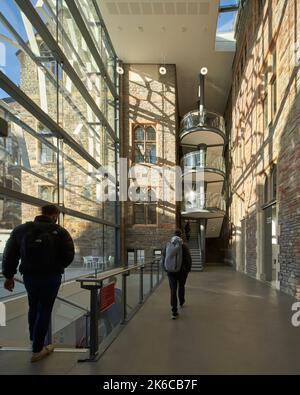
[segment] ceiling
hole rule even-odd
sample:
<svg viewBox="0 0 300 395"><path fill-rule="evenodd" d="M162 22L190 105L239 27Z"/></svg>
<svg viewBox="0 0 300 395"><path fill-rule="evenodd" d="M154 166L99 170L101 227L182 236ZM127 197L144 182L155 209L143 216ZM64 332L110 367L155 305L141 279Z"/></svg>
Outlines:
<svg viewBox="0 0 300 395"><path fill-rule="evenodd" d="M183 0L179 1L165 0L138 0L134 1L114 0L98 0L102 15L116 52L119 58L126 63L176 64L177 72L180 116L197 107L198 79L199 70L204 66L208 68L208 74L206 80L206 108L223 114L225 108L231 84L231 69L234 52L224 52L216 51L215 47L219 0Z"/></svg>

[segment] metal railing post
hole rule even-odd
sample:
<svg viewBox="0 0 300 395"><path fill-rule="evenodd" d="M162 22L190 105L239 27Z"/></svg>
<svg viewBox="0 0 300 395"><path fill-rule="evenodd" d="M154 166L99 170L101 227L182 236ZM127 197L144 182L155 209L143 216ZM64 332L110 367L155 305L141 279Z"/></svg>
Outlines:
<svg viewBox="0 0 300 395"><path fill-rule="evenodd" d="M90 306L91 310L90 323L90 359L94 359L96 356L98 352L99 343L98 330L98 289L95 287L91 287L90 292Z"/></svg>
<svg viewBox="0 0 300 395"><path fill-rule="evenodd" d="M153 262L150 262L150 291L152 291L153 287Z"/></svg>
<svg viewBox="0 0 300 395"><path fill-rule="evenodd" d="M127 272L122 274L122 282L123 298L122 315L122 319L121 324L123 324L126 322L127 314L127 283L126 279L128 275L128 273Z"/></svg>
<svg viewBox="0 0 300 395"><path fill-rule="evenodd" d="M159 263L157 259L155 263L157 264L157 286L159 283Z"/></svg>
<svg viewBox="0 0 300 395"><path fill-rule="evenodd" d="M95 361L98 359L99 339L98 327L99 317L99 305L98 290L102 288L103 284L102 280L90 279L89 283L85 284L83 279L81 282L81 288L90 291L90 309L89 342L89 359L78 360L78 362L91 361Z"/></svg>

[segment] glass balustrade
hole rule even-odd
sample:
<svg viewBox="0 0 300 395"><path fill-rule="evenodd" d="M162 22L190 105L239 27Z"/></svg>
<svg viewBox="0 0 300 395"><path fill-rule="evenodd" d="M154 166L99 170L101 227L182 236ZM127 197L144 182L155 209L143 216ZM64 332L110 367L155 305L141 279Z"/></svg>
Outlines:
<svg viewBox="0 0 300 395"><path fill-rule="evenodd" d="M130 319L137 310L139 305L147 298L164 277L158 260L129 268L127 272L124 268L115 269L106 273L99 273L93 278L101 283L100 288L97 292L98 326L97 334L100 353L106 349L119 332L120 325ZM62 284L53 308L49 336L46 338L58 348L74 350L75 349L91 349L91 325L92 315L90 291L81 287L80 281L71 281ZM0 327L0 347L9 348L31 348L29 337L28 322L27 318L28 310L27 294L21 279L17 282L13 294L3 289L4 278L0 276L0 285L1 289L0 300L4 305L6 313L6 326ZM87 280L92 278L81 277Z"/></svg>
<svg viewBox="0 0 300 395"><path fill-rule="evenodd" d="M218 170L224 173L225 173L225 162L223 157L217 157L214 155L206 154L205 161L204 163L203 163L201 155L199 151L194 151L196 152L191 152L185 155L184 156L181 161L181 166L184 172L187 171L196 170L197 168L201 168L205 167L206 168Z"/></svg>
<svg viewBox="0 0 300 395"><path fill-rule="evenodd" d="M180 133L190 130L200 128L210 129L210 128L218 130L225 135L225 123L224 118L220 115L216 113L212 112L204 111L203 115L202 117L198 110L196 110L188 113L184 116L181 122L180 127Z"/></svg>
<svg viewBox="0 0 300 395"><path fill-rule="evenodd" d="M216 193L209 193L203 194L192 191L184 196L182 211L187 212L202 211L209 210L213 210L218 209L216 210L226 211L226 204L223 195Z"/></svg>

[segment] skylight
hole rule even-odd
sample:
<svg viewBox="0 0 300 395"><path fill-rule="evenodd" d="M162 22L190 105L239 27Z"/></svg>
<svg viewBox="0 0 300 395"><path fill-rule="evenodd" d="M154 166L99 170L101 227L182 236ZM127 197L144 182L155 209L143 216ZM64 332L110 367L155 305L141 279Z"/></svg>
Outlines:
<svg viewBox="0 0 300 395"><path fill-rule="evenodd" d="M219 12L217 26L216 34L215 51L228 51L230 52L235 51L236 46L235 37L235 27L237 14L239 7L239 0L220 0L219 7Z"/></svg>

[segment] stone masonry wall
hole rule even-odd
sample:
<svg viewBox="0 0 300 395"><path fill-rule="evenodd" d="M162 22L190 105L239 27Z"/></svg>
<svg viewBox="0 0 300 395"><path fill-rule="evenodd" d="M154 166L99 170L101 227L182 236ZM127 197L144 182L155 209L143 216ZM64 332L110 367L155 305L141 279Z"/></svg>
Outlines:
<svg viewBox="0 0 300 395"><path fill-rule="evenodd" d="M176 85L176 70L175 65L166 65L167 72L165 76L158 74L159 65L148 65L132 64L124 66L125 70L123 82L123 112L124 116L123 133L123 142L124 156L128 158L129 167L134 164L133 135L133 126L139 124L149 124L154 125L156 132L156 153L158 166L168 165L173 167L176 163L177 151L176 143L177 133L177 108ZM153 187L158 191L157 216L157 225L140 225L134 223L133 206L132 202L127 202L124 209L125 245L125 250L132 249L138 249L145 250L145 261L152 261L154 249L161 249L169 238L176 227L176 205L175 192L172 188L167 202L162 200L162 178L156 177ZM173 174L165 177L173 189L176 186ZM154 166L150 164L145 164L148 168ZM151 186L145 183L144 187Z"/></svg>
<svg viewBox="0 0 300 395"><path fill-rule="evenodd" d="M245 2L245 7L240 16L237 37L237 50L233 66L232 109L232 126L230 136L231 164L231 181L232 199L230 209L230 216L234 231L232 242L233 250L241 243L241 219L246 218L246 262L247 274L264 279L264 231L263 216L265 203L276 204L276 235L271 242L278 245L277 255L272 257L276 259L276 286L285 292L300 297L300 171L300 98L299 94L300 84L300 1L285 1L267 0L263 2L253 0ZM266 199L265 179L270 178L274 165L277 165L276 195ZM238 260L241 254L234 250L233 255ZM267 100L268 106L263 104L267 94ZM276 97L276 109L272 98ZM235 267L243 267L238 261Z"/></svg>

